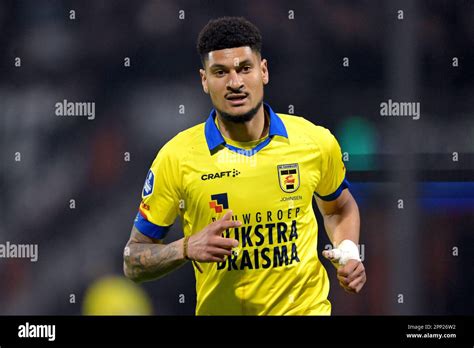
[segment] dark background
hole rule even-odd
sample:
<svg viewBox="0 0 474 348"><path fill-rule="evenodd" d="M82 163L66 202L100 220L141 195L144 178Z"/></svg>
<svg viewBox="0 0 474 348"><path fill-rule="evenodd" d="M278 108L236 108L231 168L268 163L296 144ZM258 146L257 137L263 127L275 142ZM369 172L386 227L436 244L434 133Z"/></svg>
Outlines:
<svg viewBox="0 0 474 348"><path fill-rule="evenodd" d="M122 255L140 199L141 190L148 168L161 146L178 132L205 120L212 104L202 91L198 72L200 61L195 48L196 36L208 20L225 15L242 15L256 24L264 35L263 56L269 60L270 79L265 98L276 112L296 113L332 130L347 155L348 178L361 213L361 237L368 280L361 295L347 295L337 284L332 266L326 265L332 281L330 296L334 314L392 315L397 314L473 314L474 138L474 2L470 1L234 1L10 1L0 0L0 243L34 243L39 245L39 259L36 263L20 259L0 259L0 314L80 314L87 287L106 275L122 275ZM194 314L195 297L194 280L190 264L161 280L141 285L150 298L154 314ZM388 100L421 103L421 117L381 117L379 104ZM96 102L96 118L56 116L54 104L61 101ZM319 255L328 242L320 217ZM181 238L180 225L176 223L168 240ZM21 57L21 67L15 67L15 57ZM343 67L343 57L349 57L349 67ZM125 57L130 57L130 67L123 66ZM76 209L70 209L70 199L75 199ZM21 152L21 161L14 161L16 152ZM460 66L454 67L452 58L457 57ZM124 161L124 152L130 153L130 161ZM70 19L70 9L75 11L75 19Z"/></svg>

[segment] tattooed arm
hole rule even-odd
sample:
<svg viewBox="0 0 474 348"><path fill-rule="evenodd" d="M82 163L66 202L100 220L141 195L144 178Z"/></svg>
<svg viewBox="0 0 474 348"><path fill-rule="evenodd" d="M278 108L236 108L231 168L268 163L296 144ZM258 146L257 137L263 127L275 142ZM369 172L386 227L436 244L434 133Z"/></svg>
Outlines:
<svg viewBox="0 0 474 348"><path fill-rule="evenodd" d="M169 244L163 244L162 240L150 238L141 233L133 226L130 238L124 250L124 272L126 276L136 282L148 281L160 278L186 263L183 247L184 238ZM239 244L237 240L230 238L223 238L222 233L227 229L241 226L241 221L232 221L232 210L225 214L223 218L212 223L199 232L191 236L188 243L187 252L189 259L201 262L223 262L227 256L231 255L231 249Z"/></svg>
<svg viewBox="0 0 474 348"><path fill-rule="evenodd" d="M157 279L178 268L185 264L187 260L183 257L183 238L169 244L163 244L162 240L150 238L141 233L133 225L130 238L124 250L124 273L130 279L136 282L142 282Z"/></svg>

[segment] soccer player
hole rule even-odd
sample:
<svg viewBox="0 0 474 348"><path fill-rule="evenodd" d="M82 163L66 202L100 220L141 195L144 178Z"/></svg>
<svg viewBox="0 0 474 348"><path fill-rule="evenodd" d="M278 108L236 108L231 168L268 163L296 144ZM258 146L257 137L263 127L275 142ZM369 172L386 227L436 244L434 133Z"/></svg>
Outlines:
<svg viewBox="0 0 474 348"><path fill-rule="evenodd" d="M203 67L200 72L203 91L209 95L214 106L206 122L179 133L160 150L147 175L142 193L142 199L129 240L124 251L124 271L127 277L139 282L157 279L192 260L196 277L197 315L330 315L331 305L327 298L329 290L328 276L317 255L318 226L312 206L313 195L324 218L325 227L335 249L322 251L336 266L340 285L348 292L359 293L366 280L365 269L360 259L357 245L360 225L358 207L349 190L340 148L334 136L326 129L297 116L277 114L264 101L264 87L270 81L267 61L261 57L261 34L253 24L243 18L223 17L209 22L201 31L197 44ZM163 244L166 233L179 214L185 237L169 244Z"/></svg>

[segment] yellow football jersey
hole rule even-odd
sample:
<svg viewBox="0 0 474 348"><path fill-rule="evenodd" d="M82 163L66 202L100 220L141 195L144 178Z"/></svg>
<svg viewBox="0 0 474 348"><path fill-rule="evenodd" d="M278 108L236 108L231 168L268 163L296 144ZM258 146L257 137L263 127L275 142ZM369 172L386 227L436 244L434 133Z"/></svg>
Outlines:
<svg viewBox="0 0 474 348"><path fill-rule="evenodd" d="M231 209L235 219L242 221L242 226L226 231L223 235L239 240L239 246L233 250L233 255L221 263L200 263L203 274L195 269L197 300L196 315L330 315L331 306L328 300L329 282L326 271L318 258L317 249L318 226L312 206L313 193L325 200L335 200L348 185L340 147L334 136L327 129L315 125L301 117L274 113L268 104L263 104L270 123L268 137L252 143L241 143L225 140L216 125L214 109L206 122L179 133L160 150L147 175L142 194L142 201L134 224L140 232L150 237L162 239L179 214L186 236L197 233Z"/></svg>

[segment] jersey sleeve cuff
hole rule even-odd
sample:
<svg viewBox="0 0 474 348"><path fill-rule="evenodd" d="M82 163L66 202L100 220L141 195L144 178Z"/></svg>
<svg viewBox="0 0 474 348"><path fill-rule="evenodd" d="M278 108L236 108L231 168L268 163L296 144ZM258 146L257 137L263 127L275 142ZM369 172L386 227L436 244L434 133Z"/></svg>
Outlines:
<svg viewBox="0 0 474 348"><path fill-rule="evenodd" d="M317 196L321 199L325 201L331 201L336 199L339 197L343 190L350 187L350 185L347 179L345 177L344 179L340 185L336 190L336 191L331 194L324 196L322 196L316 193Z"/></svg>
<svg viewBox="0 0 474 348"><path fill-rule="evenodd" d="M150 222L138 212L134 222L135 227L143 234L151 238L158 239L164 239L167 234L171 226L161 226L154 224Z"/></svg>

